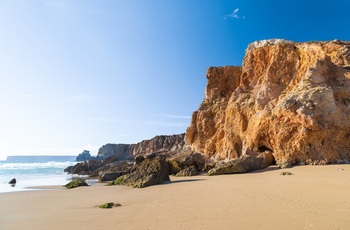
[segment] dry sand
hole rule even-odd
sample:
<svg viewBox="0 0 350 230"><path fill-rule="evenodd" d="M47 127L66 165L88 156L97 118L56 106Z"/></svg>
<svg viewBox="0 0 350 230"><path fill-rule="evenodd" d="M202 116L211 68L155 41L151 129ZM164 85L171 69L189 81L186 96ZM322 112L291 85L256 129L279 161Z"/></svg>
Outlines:
<svg viewBox="0 0 350 230"><path fill-rule="evenodd" d="M265 170L246 174L215 176L199 176L187 178L171 178L172 183L140 189L135 189L122 186L107 186L99 185L68 190L60 187L53 189L0 194L0 230L24 229L29 230L68 229L101 229L105 230L112 229L164 229L168 230L177 229L245 229L338 229L350 229L350 165L329 165L327 166L301 166L283 170L272 167ZM110 209L101 209L96 206L108 202L120 202L123 206ZM281 171L288 171L295 174L291 176L280 176Z"/></svg>

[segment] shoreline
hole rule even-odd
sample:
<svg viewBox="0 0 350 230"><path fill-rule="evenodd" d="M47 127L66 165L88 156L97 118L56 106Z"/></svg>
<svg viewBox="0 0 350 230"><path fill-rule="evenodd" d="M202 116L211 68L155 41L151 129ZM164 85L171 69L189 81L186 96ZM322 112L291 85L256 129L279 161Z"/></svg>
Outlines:
<svg viewBox="0 0 350 230"><path fill-rule="evenodd" d="M237 229L350 229L350 223L348 219L350 212L350 164L344 164L340 165L310 166L296 166L292 168L282 169L272 167L262 170L244 174L236 174L213 176L175 177L171 176L171 182L155 186L139 189L122 186L106 186L100 184L72 189L60 189L56 186L39 186L50 189L7 193L0 193L0 224L5 229L75 229L81 227L88 229L163 229ZM97 206L107 202L119 203L123 206L110 209L101 209ZM286 171L294 173L290 176L283 176L279 174Z"/></svg>

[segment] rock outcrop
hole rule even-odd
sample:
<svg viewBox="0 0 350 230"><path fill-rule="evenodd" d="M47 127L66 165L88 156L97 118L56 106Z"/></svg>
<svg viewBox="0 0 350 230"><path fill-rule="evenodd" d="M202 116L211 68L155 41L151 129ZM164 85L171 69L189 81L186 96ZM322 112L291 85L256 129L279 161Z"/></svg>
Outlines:
<svg viewBox="0 0 350 230"><path fill-rule="evenodd" d="M106 144L101 147L100 148L97 155L97 159L98 159L102 160L114 156L112 157L117 157L118 160L132 160L133 158L133 156L131 154L131 145L129 144Z"/></svg>
<svg viewBox="0 0 350 230"><path fill-rule="evenodd" d="M90 151L86 150L85 149L82 153L77 156L76 161L86 161L92 159L93 159L93 158L90 153Z"/></svg>
<svg viewBox="0 0 350 230"><path fill-rule="evenodd" d="M297 164L322 164L348 162L350 155L350 43L342 41L297 43L280 40L268 40L251 44L246 51L242 67L210 67L207 72L208 82L204 101L193 115L191 123L186 132L186 141L193 150L217 161L235 159L246 155L257 156L261 153L267 151L272 152L277 164L282 167Z"/></svg>
<svg viewBox="0 0 350 230"><path fill-rule="evenodd" d="M271 165L272 164L274 160L271 152L267 151L257 156L257 157L249 155L245 155L239 158L235 159L232 160L226 163L222 163L217 165L212 169L208 171L207 175L211 176L212 175L230 174L241 173L245 173L249 172L263 169Z"/></svg>
<svg viewBox="0 0 350 230"><path fill-rule="evenodd" d="M189 151L187 152L183 152L172 156L167 158L167 161L169 165L169 174L177 174L177 173L190 167L194 167L197 171L202 171L205 167L205 158L201 154Z"/></svg>
<svg viewBox="0 0 350 230"><path fill-rule="evenodd" d="M145 157L143 161L139 164L135 166L132 173L124 175L116 179L113 184L116 185L125 185L130 186L136 188L142 188L163 183L163 182L170 181L169 174L169 167L166 161L164 156L157 156L156 154L152 154L146 157Z"/></svg>
<svg viewBox="0 0 350 230"><path fill-rule="evenodd" d="M109 157L114 156L118 158L118 160L133 160L135 156L141 155L145 155L155 153L161 154L164 153L177 153L181 151L186 148L184 139L185 133L174 135L160 135L148 140L144 140L136 144L108 144L104 145L100 148L98 152L97 159L105 159Z"/></svg>
<svg viewBox="0 0 350 230"><path fill-rule="evenodd" d="M197 167L191 166L189 167L184 169L179 172L174 176L179 177L185 177L194 176L198 174L198 172L196 168Z"/></svg>
<svg viewBox="0 0 350 230"><path fill-rule="evenodd" d="M185 133L181 134L173 135L160 135L148 140L144 140L138 143L131 146L131 153L134 157L138 155L142 155L156 153L167 153L172 152L174 153L179 152L183 150L185 146L185 140L184 142Z"/></svg>

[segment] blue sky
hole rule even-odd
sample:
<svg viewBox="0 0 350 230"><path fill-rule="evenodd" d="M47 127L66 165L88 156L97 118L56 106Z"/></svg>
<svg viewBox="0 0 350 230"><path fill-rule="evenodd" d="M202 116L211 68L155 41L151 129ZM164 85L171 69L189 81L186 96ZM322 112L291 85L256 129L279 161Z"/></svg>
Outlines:
<svg viewBox="0 0 350 230"><path fill-rule="evenodd" d="M206 69L210 66L241 65L245 49L249 43L257 40L273 38L283 38L296 41L350 39L350 33L348 29L350 3L345 0L323 1L305 1L201 0L105 0L101 1L83 0L0 0L0 144L0 160L7 155L20 155L33 154L50 155L54 154L75 155L88 148L95 155L99 147L106 143L134 143L163 134L175 134L184 132L189 124L192 112L197 109L204 97Z"/></svg>

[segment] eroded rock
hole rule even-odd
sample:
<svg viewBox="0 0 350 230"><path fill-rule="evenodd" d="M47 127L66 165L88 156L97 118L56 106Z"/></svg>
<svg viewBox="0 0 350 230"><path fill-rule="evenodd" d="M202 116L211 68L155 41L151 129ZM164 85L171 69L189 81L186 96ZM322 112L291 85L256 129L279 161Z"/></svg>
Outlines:
<svg viewBox="0 0 350 230"><path fill-rule="evenodd" d="M132 173L124 175L116 179L113 184L116 185L125 185L130 186L136 188L141 188L153 185L160 184L166 181L170 181L169 174L168 175L169 168L168 164L163 156L157 156L154 154L146 157L139 165L135 165L134 170L133 168Z"/></svg>
<svg viewBox="0 0 350 230"><path fill-rule="evenodd" d="M350 42L336 40L329 42L307 42L301 43L276 41L255 43L249 46L244 58L242 67L210 67L207 72L208 81L205 98L197 111L193 113L191 124L186 131L186 142L191 146L192 150L203 154L207 157L216 161L236 159L251 153L258 154L266 150L271 151L278 165L282 167L286 167L297 164L310 164L314 165L349 162L350 156L350 116Z"/></svg>

